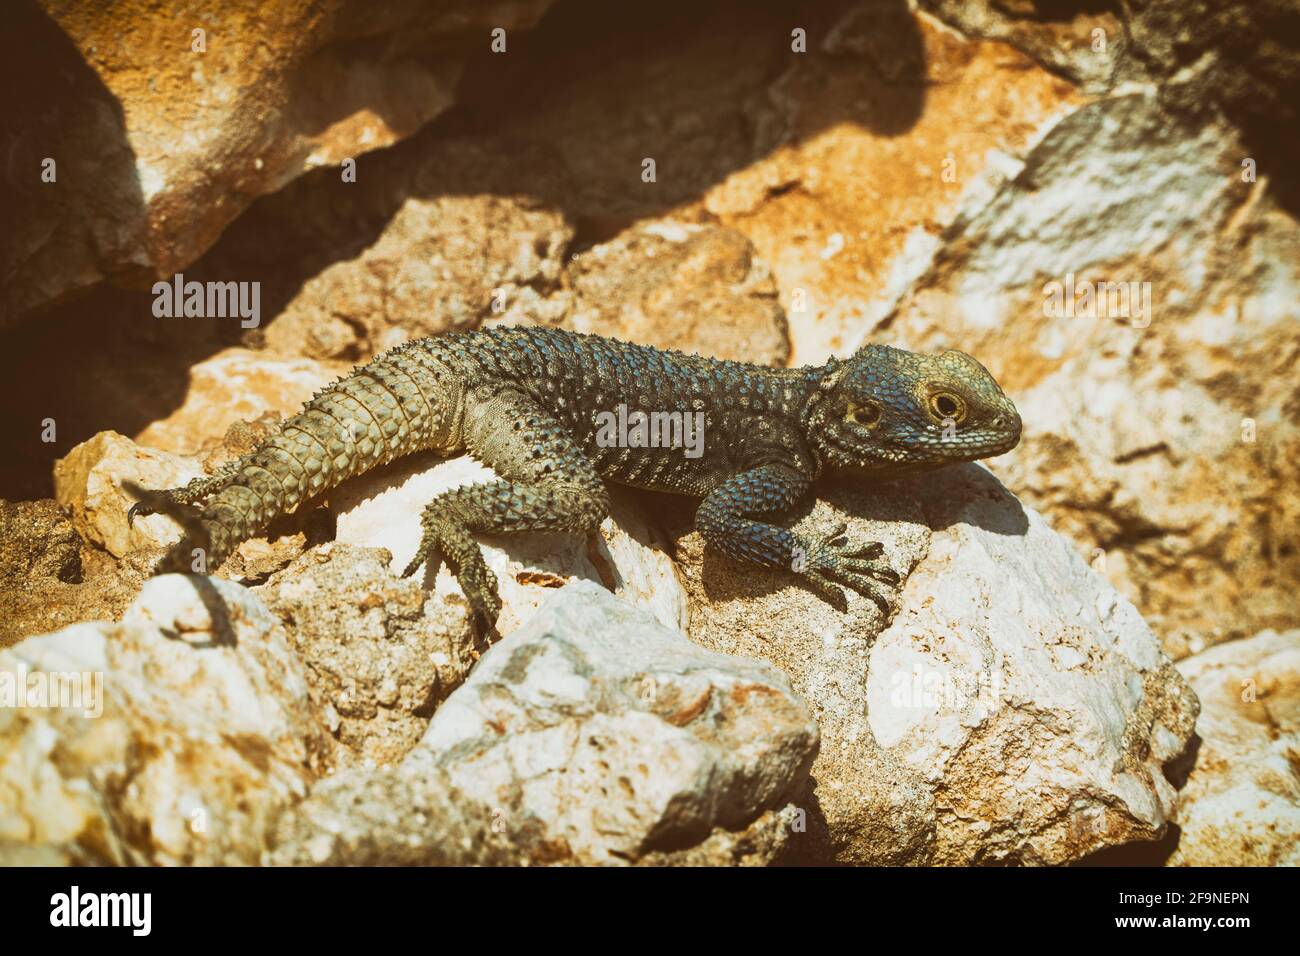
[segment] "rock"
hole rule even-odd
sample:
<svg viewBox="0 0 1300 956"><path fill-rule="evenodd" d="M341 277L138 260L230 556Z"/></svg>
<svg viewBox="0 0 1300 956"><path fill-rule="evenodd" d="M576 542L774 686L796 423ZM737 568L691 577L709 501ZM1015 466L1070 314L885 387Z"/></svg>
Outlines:
<svg viewBox="0 0 1300 956"><path fill-rule="evenodd" d="M382 767L374 771L344 770L319 782L308 799L278 820L264 863L277 866L382 866L433 866L508 865L521 862L512 835L494 827L490 810L452 788L446 773L420 754L395 767Z"/></svg>
<svg viewBox="0 0 1300 956"><path fill-rule="evenodd" d="M120 558L136 550L163 548L181 540L181 527L166 515L151 515L136 519L128 529L127 513L135 499L122 488L122 480L131 480L150 490L177 487L204 474L192 460L168 452L138 446L120 434L110 431L101 433L75 447L55 464L55 498L59 506L70 513L74 527L87 542L104 547L113 556Z"/></svg>
<svg viewBox="0 0 1300 956"><path fill-rule="evenodd" d="M1033 0L920 0L920 7L970 37L1001 41L1031 57L1045 68L1068 77L1086 91L1094 94L1108 91L1117 80L1135 78L1141 72L1129 54L1124 13L1105 4L1071 3L1055 4L1051 10Z"/></svg>
<svg viewBox="0 0 1300 956"><path fill-rule="evenodd" d="M784 669L816 715L824 742L812 772L816 789L795 802L814 823L796 850L804 860L883 864L1065 863L1101 847L1160 837L1175 806L1175 792L1161 768L1180 754L1191 734L1197 703L1131 604L1098 577L1034 511L1022 508L982 467L962 466L880 489L831 482L798 526L807 533L824 533L838 520L848 520L851 541L881 540L888 565L908 575L887 626L875 605L852 594L843 610L831 607L778 572L759 572L704 552L698 534L682 527L677 551L691 602L691 637L708 648L764 658Z"/></svg>
<svg viewBox="0 0 1300 956"><path fill-rule="evenodd" d="M565 533L483 536L479 539L486 561L498 578L503 607L497 630L505 635L531 617L553 590L579 578L598 582L630 602L646 608L663 625L677 630L686 627L687 601L661 536L642 516L629 491L611 487L612 515L602 523L599 536L587 540ZM391 571L401 573L415 552L421 536L420 515L438 493L458 486L495 480L496 474L467 456L445 461L432 454L416 454L361 476L330 493L331 508L336 518L336 540L341 543L386 548L392 556ZM439 596L463 602L459 586L444 563L431 585Z"/></svg>
<svg viewBox="0 0 1300 956"><path fill-rule="evenodd" d="M659 862L769 861L790 830L776 812L802 783L817 746L817 728L783 676L768 665L706 651L589 582L578 582L557 593L528 624L489 649L463 686L440 707L420 744L400 765L368 778L338 775L280 822L272 862L482 862L620 864L648 859Z"/></svg>
<svg viewBox="0 0 1300 956"><path fill-rule="evenodd" d="M180 406L166 418L152 422L135 437L137 443L177 454L193 455L231 431L272 413L287 417L297 413L315 392L334 381L346 367L339 365L328 365L305 358L283 358L240 348L231 347L193 366L190 371L188 389Z"/></svg>
<svg viewBox="0 0 1300 956"><path fill-rule="evenodd" d="M1160 100L1175 115L1195 123L1217 110L1238 128L1248 147L1246 153L1259 168L1270 170L1265 188L1295 216L1300 210L1300 180L1293 174L1300 160L1300 138L1296 132L1300 114L1300 14L1292 0L1266 0L1246 6L1229 0L1147 0L1134 6L1128 25L1132 53L1158 85Z"/></svg>
<svg viewBox="0 0 1300 956"><path fill-rule="evenodd" d="M416 579L398 579L387 567L388 555L383 550L328 543L275 574L253 593L283 622L295 652L304 665L319 721L347 748L347 753L368 766L396 763L420 740L437 705L462 682L477 657L467 609L425 591Z"/></svg>
<svg viewBox="0 0 1300 956"><path fill-rule="evenodd" d="M421 742L458 787L510 818L506 827L539 827L546 843L562 843L574 855L596 861L634 857L653 847L696 841L718 826L736 828L783 804L783 797L802 779L817 749L817 728L783 676L769 665L705 651L589 582L578 582L553 598L525 626L495 645L435 716Z"/></svg>
<svg viewBox="0 0 1300 956"><path fill-rule="evenodd" d="M520 298L530 302L538 289L557 285L564 251L574 232L560 212L510 197L443 195L432 199L408 198L392 217L376 241L355 258L337 262L307 281L266 330L267 345L285 354L303 354L322 359L361 360L407 340L438 333L477 327L484 318L518 308ZM462 165L470 159L462 155L456 159Z"/></svg>
<svg viewBox="0 0 1300 956"><path fill-rule="evenodd" d="M1294 133L1300 89L1300 16L1291 0L1268 0L1248 6L1231 0L1147 0L1121 5L1066 3L1049 6L1030 0L921 0L922 7L968 36L1002 40L1054 71L1068 76L1092 95L1111 93L1123 85L1153 87L1167 109L1195 121L1214 111L1228 118L1269 157L1270 166L1294 165L1300 145ZM1295 198L1295 183L1275 185Z"/></svg>
<svg viewBox="0 0 1300 956"><path fill-rule="evenodd" d="M353 769L344 770L321 781L298 810L281 816L272 848L263 859L271 865L440 866L582 865L590 861L570 854L562 842L547 843L545 833L521 835L503 824L500 810L477 802L451 785L447 772L435 764L427 751L415 751L402 766L381 768L369 773ZM791 827L788 815L768 810L740 832L716 827L705 839L689 847L649 851L630 863L640 866L764 866L781 860Z"/></svg>
<svg viewBox="0 0 1300 956"><path fill-rule="evenodd" d="M487 7L451 0L435 6L409 1L376 10L369 4L344 0L323 7L298 0L271 13L255 0L226 4L218 14L196 1L161 6L127 1L110 12L55 0L43 0L38 11L19 17L5 59L41 93L19 112L18 163L35 215L22 217L2 272L22 279L9 286L0 314L14 317L104 278L168 276L197 259L257 196L274 191L309 169L334 165L395 143L453 105L464 68L473 53L488 51L496 27L514 36L534 25L549 4L542 0ZM57 189L41 180L46 156L66 160L57 182L69 196L42 205L36 197L53 196ZM49 242L52 232L67 241Z"/></svg>
<svg viewBox="0 0 1300 956"><path fill-rule="evenodd" d="M252 595L236 584L207 577L167 575L150 580L119 624L86 623L29 639L0 652L0 690L61 686L63 706L37 706L39 698L24 697L24 706L0 706L0 842L82 863L228 865L257 863L270 821L283 808L304 796L315 766L320 765L330 742L312 722L306 679L281 626Z"/></svg>
<svg viewBox="0 0 1300 956"><path fill-rule="evenodd" d="M118 618L138 592L147 570L135 560L119 562L92 548L86 548L70 521L51 499L32 502L0 502L0 648L27 636L53 631L81 621Z"/></svg>
<svg viewBox="0 0 1300 956"><path fill-rule="evenodd" d="M81 539L67 517L59 511L52 500L33 502L0 502L0 581L4 582L0 590L6 592L23 587L24 580L51 579L67 583L76 583L82 579Z"/></svg>
<svg viewBox="0 0 1300 956"><path fill-rule="evenodd" d="M627 230L617 238L583 252L567 271L575 299L564 325L577 331L599 334L634 342L721 358L783 367L790 355L785 320L769 270L755 258L753 247L740 233L729 229L664 220Z"/></svg>
<svg viewBox="0 0 1300 956"><path fill-rule="evenodd" d="M1263 194L1241 180L1241 146L1223 126L1177 127L1153 96L1135 94L1098 101L1069 115L1038 142L1021 171L984 204L973 204L948 232L931 268L900 299L882 339L915 348L959 347L982 359L1017 403L1026 427L1020 448L993 466L1009 487L1039 508L1142 610L1174 658L1268 627L1286 627L1298 618L1293 581L1300 573L1300 550L1285 543L1300 520L1300 502L1282 464L1300 455L1300 431L1288 411L1300 398L1292 368L1300 343L1293 303L1300 294L1300 228ZM1082 297L1099 282L1120 284L1093 301Z"/></svg>
<svg viewBox="0 0 1300 956"><path fill-rule="evenodd" d="M1181 834L1169 866L1300 866L1300 776L1295 765L1300 748L1300 630L1281 633L1267 631L1253 637L1217 646L1180 661L1177 667L1199 696L1203 707L1196 727L1200 742L1180 797L1178 818Z"/></svg>
<svg viewBox="0 0 1300 956"><path fill-rule="evenodd" d="M890 311L894 301L942 245L940 237L970 196L987 195L1048 126L1084 101L1075 88L1001 43L969 41L928 16L909 13L901 2L853 4L819 33L809 29L809 54L794 57L764 78L761 94L753 95L750 123L758 132L755 154L701 194L700 205L720 223L741 232L771 268L789 324L791 364L816 364L851 353Z"/></svg>

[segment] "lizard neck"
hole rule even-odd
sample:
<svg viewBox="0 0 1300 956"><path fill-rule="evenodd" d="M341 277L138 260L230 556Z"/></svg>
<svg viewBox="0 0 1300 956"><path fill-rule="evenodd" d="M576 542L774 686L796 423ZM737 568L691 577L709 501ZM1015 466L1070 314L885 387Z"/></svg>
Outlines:
<svg viewBox="0 0 1300 956"><path fill-rule="evenodd" d="M810 366L803 369L802 383L803 387L797 414L801 434L815 465L814 478L821 476L827 464L819 449L819 443L815 440L819 430L825 426L821 423L825 413L825 400L835 383L847 369L847 362L831 356L822 366Z"/></svg>

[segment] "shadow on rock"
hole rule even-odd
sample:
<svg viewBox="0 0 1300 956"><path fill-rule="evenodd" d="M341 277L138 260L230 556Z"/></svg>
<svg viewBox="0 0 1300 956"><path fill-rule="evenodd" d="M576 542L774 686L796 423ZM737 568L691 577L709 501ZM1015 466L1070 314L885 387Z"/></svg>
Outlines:
<svg viewBox="0 0 1300 956"><path fill-rule="evenodd" d="M901 0L786 4L739 2L626 5L574 0L558 3L531 34L512 36L508 58L484 50L465 70L456 106L407 141L357 158L356 182L343 182L336 167L324 167L255 202L207 255L184 269L185 280L260 282L262 327L249 333L255 341L309 278L369 247L409 199L486 195L558 211L576 229L568 254L608 238L638 219L653 217L697 199L727 176L780 148L840 123L854 123L887 137L914 126L925 103L924 55L918 23ZM0 497L48 497L50 463L79 442L109 427L131 435L181 406L193 365L246 337L238 322L153 317L150 294L101 288L88 298L11 333L0 366L7 415L0 436L15 452L0 469ZM85 178L108 197L128 197L102 211L105 200L79 205L80 219L122 230L144 223L137 182L101 172ZM119 146L80 151L100 163L127 148L120 127L106 140ZM57 421L57 440L42 443L32 422ZM806 31L807 53L792 51L795 30ZM653 182L643 179L647 158L655 163ZM49 214L35 210L23 221L44 222ZM113 166L134 170L128 154Z"/></svg>

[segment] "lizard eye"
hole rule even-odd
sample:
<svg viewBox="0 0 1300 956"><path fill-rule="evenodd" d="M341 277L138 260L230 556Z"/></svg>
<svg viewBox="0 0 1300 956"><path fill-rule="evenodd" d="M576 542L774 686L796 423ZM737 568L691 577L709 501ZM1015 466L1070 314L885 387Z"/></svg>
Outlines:
<svg viewBox="0 0 1300 956"><path fill-rule="evenodd" d="M880 419L881 415L880 408L874 404L857 405L850 403L845 416L846 421L859 426L870 427L875 425Z"/></svg>
<svg viewBox="0 0 1300 956"><path fill-rule="evenodd" d="M949 392L937 392L929 397L928 402L929 410L937 420L942 421L950 419L958 424L965 419L967 412L966 403L958 396Z"/></svg>

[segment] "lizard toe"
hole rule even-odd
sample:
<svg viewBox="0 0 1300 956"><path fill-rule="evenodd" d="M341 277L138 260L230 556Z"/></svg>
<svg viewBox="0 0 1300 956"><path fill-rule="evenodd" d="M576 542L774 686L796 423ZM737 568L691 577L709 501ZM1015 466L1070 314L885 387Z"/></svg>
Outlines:
<svg viewBox="0 0 1300 956"><path fill-rule="evenodd" d="M850 559L843 562L843 567L850 572L870 577L884 584L895 587L902 581L900 575L892 569L882 563L855 559Z"/></svg>
<svg viewBox="0 0 1300 956"><path fill-rule="evenodd" d="M140 500L132 505L127 512L127 519L128 529L132 528L135 518L151 515L156 513L156 509L150 507Z"/></svg>
<svg viewBox="0 0 1300 956"><path fill-rule="evenodd" d="M834 577L837 582L875 603L883 615L888 616L890 609L888 598L881 590L873 579L865 574L841 569Z"/></svg>
<svg viewBox="0 0 1300 956"><path fill-rule="evenodd" d="M860 547L850 550L846 548L842 553L843 557L851 559L872 559L880 557L883 553L884 549L882 543L877 541L871 541Z"/></svg>
<svg viewBox="0 0 1300 956"><path fill-rule="evenodd" d="M838 609L843 609L846 605L845 597L841 588L831 578L820 572L812 571L801 574L801 581L820 598Z"/></svg>

